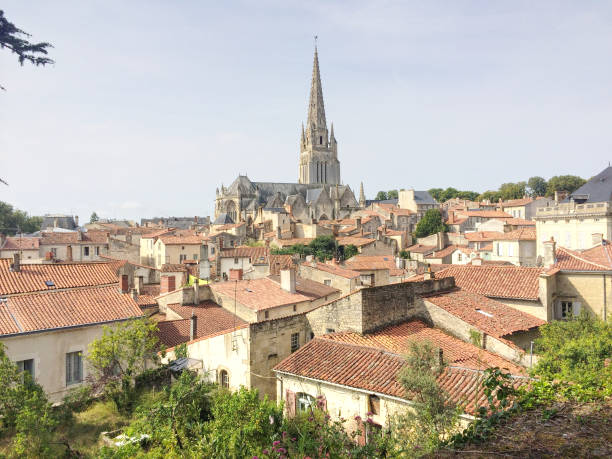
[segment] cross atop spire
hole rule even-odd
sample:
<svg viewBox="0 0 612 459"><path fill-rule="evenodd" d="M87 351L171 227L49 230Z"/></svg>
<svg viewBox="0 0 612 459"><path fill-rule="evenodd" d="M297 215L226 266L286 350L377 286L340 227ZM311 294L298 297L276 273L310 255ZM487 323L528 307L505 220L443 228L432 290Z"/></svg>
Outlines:
<svg viewBox="0 0 612 459"><path fill-rule="evenodd" d="M318 57L318 53L316 45L316 35L315 38L315 47L313 67L311 86L308 117L307 126L309 127L313 125L316 130L322 129L326 129L326 122L323 98Z"/></svg>

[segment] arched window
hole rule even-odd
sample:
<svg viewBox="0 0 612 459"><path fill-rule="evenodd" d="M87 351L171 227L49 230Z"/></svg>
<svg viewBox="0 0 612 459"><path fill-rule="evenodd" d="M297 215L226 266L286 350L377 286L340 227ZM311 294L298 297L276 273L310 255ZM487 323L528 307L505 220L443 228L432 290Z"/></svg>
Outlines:
<svg viewBox="0 0 612 459"><path fill-rule="evenodd" d="M309 411L312 406L313 409L316 405L316 401L314 397L306 393L300 393L302 392L296 394L297 408L299 412L304 412Z"/></svg>
<svg viewBox="0 0 612 459"><path fill-rule="evenodd" d="M219 373L219 384L222 386L220 387L229 388L229 375L227 371L222 369Z"/></svg>

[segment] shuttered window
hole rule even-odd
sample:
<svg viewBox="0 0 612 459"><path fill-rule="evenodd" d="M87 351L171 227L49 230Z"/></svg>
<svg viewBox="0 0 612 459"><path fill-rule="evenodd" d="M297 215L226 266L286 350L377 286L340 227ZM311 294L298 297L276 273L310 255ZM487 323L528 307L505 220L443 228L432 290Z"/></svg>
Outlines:
<svg viewBox="0 0 612 459"><path fill-rule="evenodd" d="M66 385L78 384L83 381L82 362L82 353L80 351L76 352L66 353Z"/></svg>

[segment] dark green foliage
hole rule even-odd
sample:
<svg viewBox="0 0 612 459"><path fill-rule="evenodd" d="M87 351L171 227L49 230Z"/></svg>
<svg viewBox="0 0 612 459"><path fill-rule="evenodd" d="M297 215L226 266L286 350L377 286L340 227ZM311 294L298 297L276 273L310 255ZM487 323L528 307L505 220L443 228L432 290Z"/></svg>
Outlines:
<svg viewBox="0 0 612 459"><path fill-rule="evenodd" d="M90 223L94 223L99 221L99 217L95 211L91 213L90 219Z"/></svg>
<svg viewBox="0 0 612 459"><path fill-rule="evenodd" d="M550 197L554 196L555 191L566 191L571 193L586 183L586 180L580 177L571 175L564 175L562 176L555 176L549 179L547 186L546 192L546 196Z"/></svg>
<svg viewBox="0 0 612 459"><path fill-rule="evenodd" d="M11 235L15 235L19 231L23 233L30 233L39 231L42 223L42 217L30 216L25 212L13 208L13 206L7 203L0 201L0 233Z"/></svg>
<svg viewBox="0 0 612 459"><path fill-rule="evenodd" d="M527 183L527 187L529 191L529 195L532 197L545 196L547 189L547 181L543 178L538 176L530 177Z"/></svg>
<svg viewBox="0 0 612 459"><path fill-rule="evenodd" d="M376 196L375 199L376 200L382 201L383 200L387 200L388 198L388 196L386 192L384 191L379 191Z"/></svg>
<svg viewBox="0 0 612 459"><path fill-rule="evenodd" d="M333 258L343 259L350 258L346 254L347 247L341 246L338 245L334 237L330 235L331 236L318 236L306 246L299 244L281 249L273 249L272 254L298 254L302 258L308 255L312 255L321 261L329 260ZM353 249L349 248L348 251L349 254L353 253Z"/></svg>
<svg viewBox="0 0 612 459"><path fill-rule="evenodd" d="M47 57L48 49L53 46L49 43L44 42L38 43L30 43L28 40L31 35L20 29L8 20L4 15L4 11L0 10L0 49L7 49L17 55L19 63L22 65L27 62L37 66L51 64L55 62L51 59Z"/></svg>
<svg viewBox="0 0 612 459"><path fill-rule="evenodd" d="M501 199L504 200L519 199L524 197L526 193L526 182L522 181L523 182L511 183L505 183L501 185L499 190Z"/></svg>
<svg viewBox="0 0 612 459"><path fill-rule="evenodd" d="M491 202L491 203L495 203L499 201L501 198L501 193L502 192L489 190L484 192L480 195L479 194L478 200L481 201L487 200Z"/></svg>
<svg viewBox="0 0 612 459"><path fill-rule="evenodd" d="M410 253L404 249L399 252L399 257L405 259L409 259L410 257Z"/></svg>
<svg viewBox="0 0 612 459"><path fill-rule="evenodd" d="M398 199L398 190L394 189L396 190L389 190L387 193L387 199Z"/></svg>
<svg viewBox="0 0 612 459"><path fill-rule="evenodd" d="M425 237L430 235L435 234L441 231L447 231L447 227L443 220L441 212L437 209L429 209L425 214L416 226L415 235L418 238Z"/></svg>
<svg viewBox="0 0 612 459"><path fill-rule="evenodd" d="M590 315L586 311L582 311L580 315L570 320L562 321L554 321L540 327L541 337L536 340L536 349L539 359L534 371L537 376L548 381L561 380L570 382L575 386L581 386L581 388L594 394L612 394L612 365L606 363L606 359L612 359L612 324Z"/></svg>
<svg viewBox="0 0 612 459"><path fill-rule="evenodd" d="M431 196L438 202L444 202L450 199L457 198L471 200L475 200L479 195L479 193L471 191L460 191L451 187L445 189L439 188L433 188L428 191Z"/></svg>
<svg viewBox="0 0 612 459"><path fill-rule="evenodd" d="M348 259L353 257L357 255L359 252L357 247L351 244L348 245L344 246L343 247L343 259Z"/></svg>

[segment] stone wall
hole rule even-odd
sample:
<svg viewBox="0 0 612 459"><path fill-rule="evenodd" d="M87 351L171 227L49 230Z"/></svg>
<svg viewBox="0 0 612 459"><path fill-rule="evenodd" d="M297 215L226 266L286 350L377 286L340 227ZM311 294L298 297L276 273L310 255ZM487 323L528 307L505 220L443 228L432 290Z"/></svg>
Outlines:
<svg viewBox="0 0 612 459"><path fill-rule="evenodd" d="M311 331L308 321L304 314L294 316L255 323L249 325L250 347L251 387L259 389L260 396L267 395L273 400L276 396L276 379L272 369L278 363L291 354L291 334L299 333L299 343L300 347L311 339Z"/></svg>
<svg viewBox="0 0 612 459"><path fill-rule="evenodd" d="M133 243L129 243L123 240L113 237L109 236L108 240L109 244L108 256L112 258L126 260L132 263L141 264L140 250L140 246Z"/></svg>

